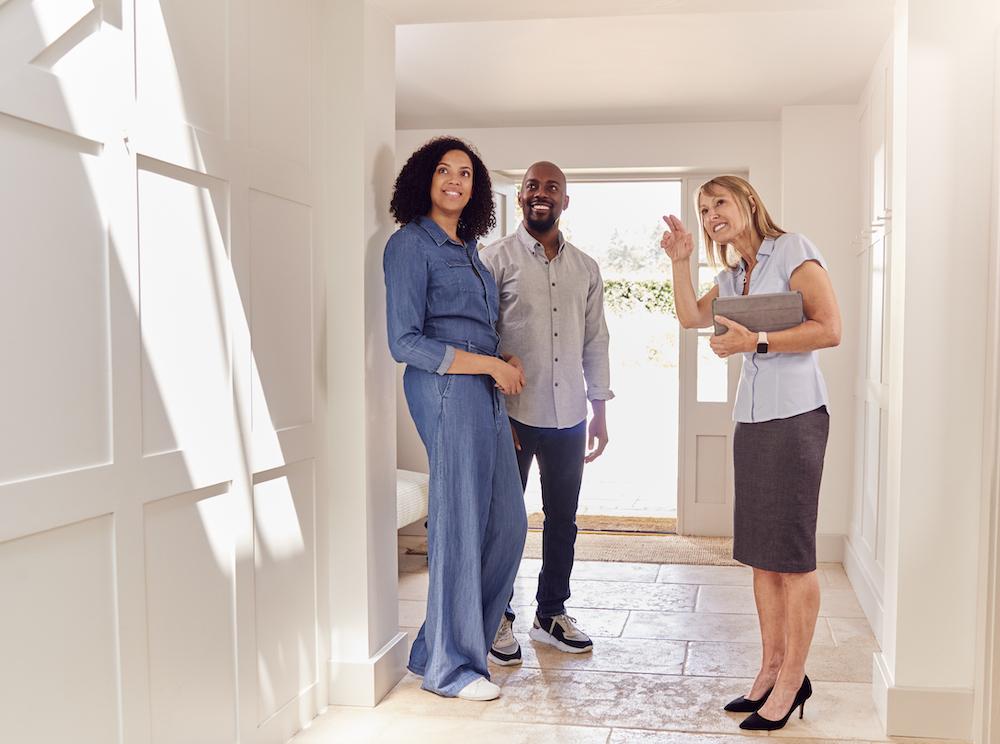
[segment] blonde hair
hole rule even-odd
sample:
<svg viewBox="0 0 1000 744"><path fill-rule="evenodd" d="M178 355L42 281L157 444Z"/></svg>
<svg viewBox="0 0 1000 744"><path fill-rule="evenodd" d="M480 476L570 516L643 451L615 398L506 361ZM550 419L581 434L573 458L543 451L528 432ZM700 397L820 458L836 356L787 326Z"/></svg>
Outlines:
<svg viewBox="0 0 1000 744"><path fill-rule="evenodd" d="M710 262L713 266L723 265L727 268L734 269L739 265L740 257L732 245L716 243L701 219L700 198L704 192L712 196L718 195L718 190L724 190L732 196L742 215L746 224L761 238L776 238L785 233L773 220L756 190L748 181L736 175L720 175L711 179L700 186L695 196L695 205L701 226L707 254Z"/></svg>

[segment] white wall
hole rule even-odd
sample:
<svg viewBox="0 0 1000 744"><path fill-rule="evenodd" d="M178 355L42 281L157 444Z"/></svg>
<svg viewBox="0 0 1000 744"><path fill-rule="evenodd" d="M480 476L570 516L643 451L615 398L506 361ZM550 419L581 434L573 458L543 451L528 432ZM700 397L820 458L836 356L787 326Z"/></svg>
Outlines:
<svg viewBox="0 0 1000 744"><path fill-rule="evenodd" d="M339 0L329 3L325 24L330 85L326 102L327 144L323 167L327 176L325 201L329 208L328 240L331 250L327 276L327 348L328 382L331 399L327 428L331 473L330 564L335 567L330 583L331 611L330 701L335 703L374 705L402 678L407 652L406 635L399 633L397 596L395 404L394 366L386 343L385 299L381 261L384 245L394 229L388 211L394 174L394 27L373 5L362 0Z"/></svg>
<svg viewBox="0 0 1000 744"><path fill-rule="evenodd" d="M856 127L849 124L854 107L809 108L789 108L781 122L765 122L489 129L460 129L449 132L476 145L490 170L522 170L536 160L548 159L567 169L674 167L722 172L746 171L780 224L787 229L808 234L831 259L831 275L846 316L848 332L857 294L853 265L849 258L851 230L856 213ZM822 535L820 551L826 560L840 560L849 511L850 477L853 459L850 422L855 345L848 337L841 348L824 353L822 361L831 391L833 411L832 432L825 471L818 531ZM400 462L420 463L422 450L400 397L398 439ZM400 165L418 145L443 132L424 130L397 131L397 159ZM820 192L826 200L823 208L809 201L809 194ZM837 215L851 215L842 222Z"/></svg>
<svg viewBox="0 0 1000 744"><path fill-rule="evenodd" d="M899 2L895 30L893 111L895 156L892 203L895 243L891 270L893 282L887 550L883 652L877 659L876 701L891 734L970 738L974 680L982 475L982 451L987 291L994 100L994 43L1000 12L993 0L973 0L944 4L926 0Z"/></svg>
<svg viewBox="0 0 1000 744"><path fill-rule="evenodd" d="M854 441L854 403L856 364L859 342L857 337L858 289L854 236L857 220L857 112L855 106L810 106L783 108L781 123L781 158L782 224L785 229L804 233L819 246L826 259L841 311L843 332L841 346L820 352L821 367L827 383L830 400L831 426L819 505L818 532L827 535L847 535L853 484Z"/></svg>
<svg viewBox="0 0 1000 744"><path fill-rule="evenodd" d="M0 5L0 161L0 203L5 271L0 274L0 333L5 361L0 376L0 596L0 718L5 742L284 742L326 702L324 611L328 582L320 560L329 537L321 526L327 482L319 435L326 418L319 337L324 255L318 150L321 108L319 3L307 0L281 5L255 0L202 4L141 0L128 3L12 3Z"/></svg>

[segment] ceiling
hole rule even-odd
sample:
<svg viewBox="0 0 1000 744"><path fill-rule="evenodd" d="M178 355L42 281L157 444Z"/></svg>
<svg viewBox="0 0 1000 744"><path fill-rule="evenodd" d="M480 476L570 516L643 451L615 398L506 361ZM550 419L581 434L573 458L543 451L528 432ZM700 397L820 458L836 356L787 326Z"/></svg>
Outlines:
<svg viewBox="0 0 1000 744"><path fill-rule="evenodd" d="M370 0L396 22L397 128L451 128L713 121L775 120L786 105L849 104L856 102L892 26L892 0L551 0L545 2L522 0Z"/></svg>

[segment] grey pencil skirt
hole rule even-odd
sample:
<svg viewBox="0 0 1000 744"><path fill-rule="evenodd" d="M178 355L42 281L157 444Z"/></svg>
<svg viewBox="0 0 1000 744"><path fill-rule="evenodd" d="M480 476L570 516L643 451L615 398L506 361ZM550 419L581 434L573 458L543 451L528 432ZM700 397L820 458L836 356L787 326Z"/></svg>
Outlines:
<svg viewBox="0 0 1000 744"><path fill-rule="evenodd" d="M829 415L824 405L817 409L789 418L756 423L736 423L734 438L735 509L734 514L734 558L744 564L769 571L792 573L809 572L816 569L816 529L819 491L829 430Z"/></svg>

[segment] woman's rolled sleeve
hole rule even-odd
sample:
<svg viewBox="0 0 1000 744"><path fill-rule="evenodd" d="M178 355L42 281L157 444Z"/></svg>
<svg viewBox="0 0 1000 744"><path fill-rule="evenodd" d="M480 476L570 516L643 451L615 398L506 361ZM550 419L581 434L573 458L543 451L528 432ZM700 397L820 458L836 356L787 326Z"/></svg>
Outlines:
<svg viewBox="0 0 1000 744"><path fill-rule="evenodd" d="M405 234L397 232L388 241L383 258L383 265L386 289L388 343L392 356L395 360L429 372L445 374L455 358L455 349L440 341L424 336L423 329L427 299L428 269L424 251L421 245L415 241L408 240Z"/></svg>

